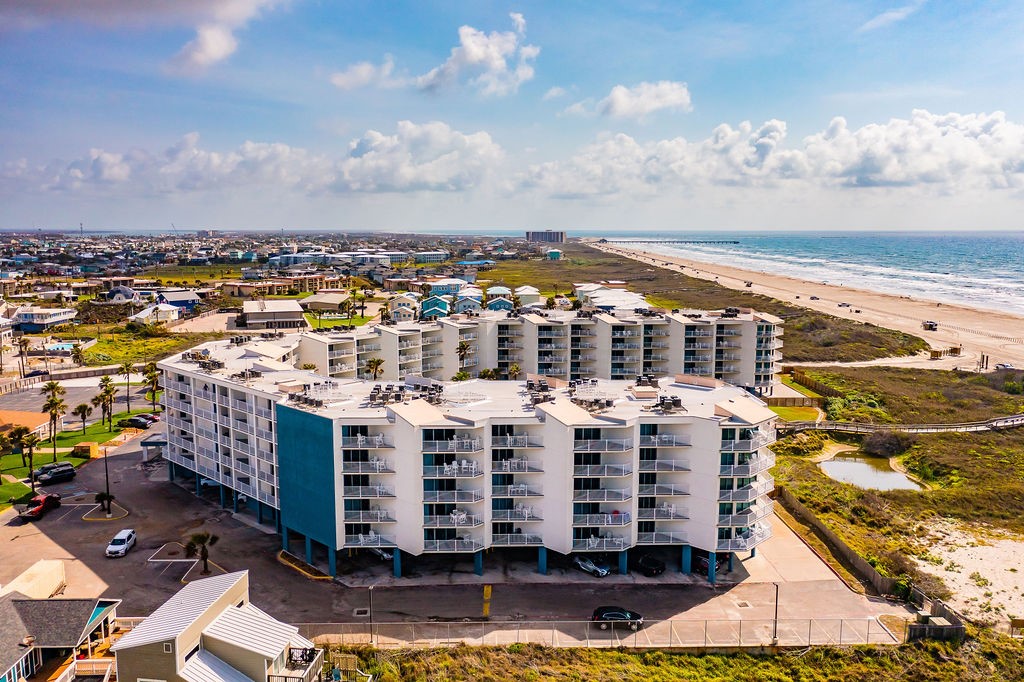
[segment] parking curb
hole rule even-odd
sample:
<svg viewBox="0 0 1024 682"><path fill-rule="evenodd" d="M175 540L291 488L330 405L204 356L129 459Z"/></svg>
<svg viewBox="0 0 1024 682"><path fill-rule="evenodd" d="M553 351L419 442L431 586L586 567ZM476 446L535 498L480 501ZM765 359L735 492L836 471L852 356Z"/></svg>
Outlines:
<svg viewBox="0 0 1024 682"><path fill-rule="evenodd" d="M105 517L99 518L91 518L88 516L102 505L96 504L93 508L89 510L81 517L83 521L92 522L98 522L115 521L123 519L130 515L129 511L123 507L112 502L111 507L117 506L124 514L117 515L113 515L109 518Z"/></svg>
<svg viewBox="0 0 1024 682"><path fill-rule="evenodd" d="M280 550L276 557L279 563L295 570L309 579L319 581L330 581L334 579L328 575L317 575L307 571L295 563L285 560L284 555L287 554L292 557L297 561L302 561L297 557L282 550Z"/></svg>

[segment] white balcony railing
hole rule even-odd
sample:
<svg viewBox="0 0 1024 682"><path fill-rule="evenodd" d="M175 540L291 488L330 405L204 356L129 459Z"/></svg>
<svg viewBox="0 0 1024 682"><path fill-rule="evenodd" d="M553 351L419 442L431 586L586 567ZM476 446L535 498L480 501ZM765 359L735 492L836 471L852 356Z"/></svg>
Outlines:
<svg viewBox="0 0 1024 682"><path fill-rule="evenodd" d="M672 532L640 532L637 537L637 545L658 545L687 544L688 541L686 533Z"/></svg>
<svg viewBox="0 0 1024 682"><path fill-rule="evenodd" d="M343 486L343 493L344 497L357 498L367 498L394 497L395 493L392 487L381 485L373 485L369 486Z"/></svg>
<svg viewBox="0 0 1024 682"><path fill-rule="evenodd" d="M617 551L625 549L628 545L626 539L617 537L607 537L605 538L593 537L585 539L574 539L572 547L574 551L603 551L608 550Z"/></svg>
<svg viewBox="0 0 1024 682"><path fill-rule="evenodd" d="M731 465L724 465L720 466L720 476L748 477L753 476L769 470L775 465L776 461L775 454L768 450L765 454L761 454L748 460L744 463Z"/></svg>
<svg viewBox="0 0 1024 682"><path fill-rule="evenodd" d="M673 472L690 471L690 464L689 460L674 460L658 459L656 460L640 460L638 468L639 472Z"/></svg>
<svg viewBox="0 0 1024 682"><path fill-rule="evenodd" d="M379 460L361 461L342 461L342 473L347 474L378 473L395 473L394 468L387 460Z"/></svg>
<svg viewBox="0 0 1024 682"><path fill-rule="evenodd" d="M660 434L656 435L641 435L639 442L640 447L687 447L691 445L691 439L687 436L682 436L671 434Z"/></svg>
<svg viewBox="0 0 1024 682"><path fill-rule="evenodd" d="M453 539L449 540L424 540L424 552L475 552L484 549L484 545L480 541L469 539Z"/></svg>
<svg viewBox="0 0 1024 682"><path fill-rule="evenodd" d="M683 486L663 484L643 484L638 487L638 496L685 496L689 495L689 491L687 487Z"/></svg>
<svg viewBox="0 0 1024 682"><path fill-rule="evenodd" d="M622 513L613 513L583 514L573 515L572 522L573 526L622 526L630 524L632 521L631 513L627 512Z"/></svg>
<svg viewBox="0 0 1024 682"><path fill-rule="evenodd" d="M670 504L664 504L654 508L641 508L638 512L638 518L641 520L684 520L689 518L689 508Z"/></svg>
<svg viewBox="0 0 1024 682"><path fill-rule="evenodd" d="M731 526L748 527L769 516L774 512L774 504L772 500L768 499L762 499L747 509L743 511L727 515L718 515L718 526Z"/></svg>
<svg viewBox="0 0 1024 682"><path fill-rule="evenodd" d="M724 452L737 451L752 451L769 445L775 442L776 436L774 432L761 432L749 439L733 440L722 440L720 450Z"/></svg>
<svg viewBox="0 0 1024 682"><path fill-rule="evenodd" d="M746 551L754 548L771 537L771 529L769 525L755 527L749 531L731 539L722 539L718 540L717 551Z"/></svg>
<svg viewBox="0 0 1024 682"><path fill-rule="evenodd" d="M423 525L427 528L441 528L474 527L483 525L483 518L475 514L470 514L461 510L457 510L445 515L430 515L424 516Z"/></svg>
<svg viewBox="0 0 1024 682"><path fill-rule="evenodd" d="M473 503L480 502L484 499L480 490L448 490L444 491L424 491L422 500L426 503Z"/></svg>
<svg viewBox="0 0 1024 682"><path fill-rule="evenodd" d="M434 466L426 465L423 468L423 474L424 478L475 478L483 475L483 469L476 461L463 461L462 463L454 462L450 464Z"/></svg>
<svg viewBox="0 0 1024 682"><path fill-rule="evenodd" d="M492 546L539 546L543 544L542 537L538 535L519 533L513 534L496 534L492 535Z"/></svg>
<svg viewBox="0 0 1024 682"><path fill-rule="evenodd" d="M341 447L351 449L363 449L392 448L393 444L382 434L377 434L373 435L365 435L345 436L341 437Z"/></svg>
<svg viewBox="0 0 1024 682"><path fill-rule="evenodd" d="M720 490L718 500L724 502L728 501L739 502L751 502L758 498L771 492L774 488L774 479L770 476L766 475L762 475L762 479L752 484L733 490Z"/></svg>
<svg viewBox="0 0 1024 682"><path fill-rule="evenodd" d="M628 464L615 465L611 464L605 464L603 465L578 465L573 467L573 473L574 477L619 477L632 475L632 466Z"/></svg>
<svg viewBox="0 0 1024 682"><path fill-rule="evenodd" d="M541 439L536 437L531 438L528 434L513 434L515 435L492 436L491 441L491 446L495 448L538 448L543 447Z"/></svg>
<svg viewBox="0 0 1024 682"><path fill-rule="evenodd" d="M357 511L344 511L344 521L348 523L393 523L397 520L386 510L361 510Z"/></svg>
<svg viewBox="0 0 1024 682"><path fill-rule="evenodd" d="M542 473L544 470L542 464L525 458L519 458L517 459L510 459L493 461L491 467L492 473L506 472L511 473Z"/></svg>
<svg viewBox="0 0 1024 682"><path fill-rule="evenodd" d="M368 534L345 535L345 547L396 547L395 537L385 536L378 534L371 530Z"/></svg>
<svg viewBox="0 0 1024 682"><path fill-rule="evenodd" d="M543 519L534 509L532 506L517 505L517 508L505 510L493 510L491 514L492 521L506 521L525 522L542 521Z"/></svg>
<svg viewBox="0 0 1024 682"><path fill-rule="evenodd" d="M619 451L629 450L633 448L633 439L599 439L597 440L575 440L573 447L574 451L585 452Z"/></svg>
<svg viewBox="0 0 1024 682"><path fill-rule="evenodd" d="M574 490L573 502L609 502L624 501L632 498L632 492L628 490L620 490L597 488L599 489L579 490Z"/></svg>
<svg viewBox="0 0 1024 682"><path fill-rule="evenodd" d="M492 486L491 493L493 497L513 497L511 498L542 496L543 494L539 489L523 484L514 484L512 485L506 485Z"/></svg>
<svg viewBox="0 0 1024 682"><path fill-rule="evenodd" d="M441 452L477 452L483 450L483 441L479 438L456 439L440 441L422 441L422 452L430 453Z"/></svg>

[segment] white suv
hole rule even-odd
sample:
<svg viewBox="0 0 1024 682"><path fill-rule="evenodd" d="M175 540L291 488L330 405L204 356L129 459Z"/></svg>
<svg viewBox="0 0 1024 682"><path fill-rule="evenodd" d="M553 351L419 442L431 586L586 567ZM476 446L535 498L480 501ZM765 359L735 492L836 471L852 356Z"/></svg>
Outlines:
<svg viewBox="0 0 1024 682"><path fill-rule="evenodd" d="M136 532L132 529L124 529L117 533L108 545L105 551L106 557L123 557L136 544Z"/></svg>

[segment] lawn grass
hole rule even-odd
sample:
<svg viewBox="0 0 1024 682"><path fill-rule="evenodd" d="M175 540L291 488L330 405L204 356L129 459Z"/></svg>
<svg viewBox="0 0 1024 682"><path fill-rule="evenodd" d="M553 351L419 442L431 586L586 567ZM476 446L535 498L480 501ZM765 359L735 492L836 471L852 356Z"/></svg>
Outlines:
<svg viewBox="0 0 1024 682"><path fill-rule="evenodd" d="M350 321L348 317L323 317L318 320L315 314L305 313L304 317L313 329L322 328L330 328L349 325L358 326L363 325L376 318L374 316L353 316Z"/></svg>
<svg viewBox="0 0 1024 682"><path fill-rule="evenodd" d="M287 300L300 300L312 296L314 292L307 291L305 292L300 292L295 295L286 294L276 295L269 295L265 296L266 299Z"/></svg>
<svg viewBox="0 0 1024 682"><path fill-rule="evenodd" d="M818 409L811 407L789 407L771 406L769 409L778 414L780 418L786 421L815 421L818 417Z"/></svg>
<svg viewBox="0 0 1024 682"><path fill-rule="evenodd" d="M214 332L170 333L156 336L132 333L127 331L122 327L117 327L102 335L96 344L85 351L86 364L91 366L119 364L125 361L140 362L156 361L204 342L224 337L224 333Z"/></svg>
<svg viewBox="0 0 1024 682"><path fill-rule="evenodd" d="M70 419L65 420L65 430L57 435L56 443L58 448L74 446L81 442L90 441L102 443L110 440L120 434L123 430L117 426L118 420L127 418L134 415L152 412L151 405L147 403L144 407L127 412L128 411L116 413L113 418L114 425L112 430L105 424L97 423L87 426L84 433L80 427L76 429Z"/></svg>
<svg viewBox="0 0 1024 682"><path fill-rule="evenodd" d="M359 669L379 682L423 681L428 682L452 682L470 680L478 682L564 680L644 680L649 682L688 681L717 682L793 681L806 682L846 679L870 681L909 679L933 682L959 682L967 680L1017 680L1024 663L1024 647L1009 638L983 630L970 633L976 637L962 645L928 641L898 646L818 647L782 655L743 653L685 653L654 650L550 648L537 645L515 644L505 647L460 646L423 649L376 650L368 648L345 648L341 651L358 656Z"/></svg>
<svg viewBox="0 0 1024 682"><path fill-rule="evenodd" d="M13 504L25 504L31 499L32 495L30 487L18 482L12 483L0 482L0 512L5 510Z"/></svg>
<svg viewBox="0 0 1024 682"><path fill-rule="evenodd" d="M0 473L23 479L29 476L30 470L28 466L21 466L21 454L10 454L0 457ZM36 448L33 455L33 463L35 468L53 461L52 449L45 446L50 444L47 443ZM71 461L76 467L86 462L90 458L57 452L57 461Z"/></svg>
<svg viewBox="0 0 1024 682"><path fill-rule="evenodd" d="M204 281L212 280L216 281L237 279L241 277L241 265L216 264L203 266L160 265L147 269L142 276L151 279L160 279L166 284L170 284L170 280L179 281L184 281L191 285L198 279Z"/></svg>
<svg viewBox="0 0 1024 682"><path fill-rule="evenodd" d="M822 396L813 390L802 385L793 380L790 374L785 374L780 376L782 384L796 391L805 397L820 398L824 396Z"/></svg>
<svg viewBox="0 0 1024 682"><path fill-rule="evenodd" d="M785 320L784 359L788 361L831 361L846 362L912 354L928 348L923 339L901 332L832 316L757 294L725 288L713 282L696 278L575 243L566 243L560 247L565 253L562 261L534 260L501 261L486 273L492 281L512 287L528 284L536 287L546 295L571 292L571 283L617 279L626 280L630 289L646 295L654 304L667 308L719 309L730 306L749 307L781 317Z"/></svg>

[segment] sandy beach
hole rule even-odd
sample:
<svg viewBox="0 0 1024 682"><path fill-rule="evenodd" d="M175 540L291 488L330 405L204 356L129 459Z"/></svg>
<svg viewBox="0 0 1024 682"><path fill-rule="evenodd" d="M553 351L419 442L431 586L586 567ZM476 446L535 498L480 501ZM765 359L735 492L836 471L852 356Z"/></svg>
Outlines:
<svg viewBox="0 0 1024 682"><path fill-rule="evenodd" d="M592 247L717 283L726 287L761 294L840 317L867 322L913 334L925 339L933 349L944 349L954 346L963 347L961 356L930 360L922 356L850 364L882 364L977 370L982 355L987 355L990 371L998 363L1008 363L1017 368L1024 368L1024 317L1015 315L887 294L707 263L645 251L638 248L596 241L587 243ZM921 326L927 320L938 322L937 331L927 331Z"/></svg>

